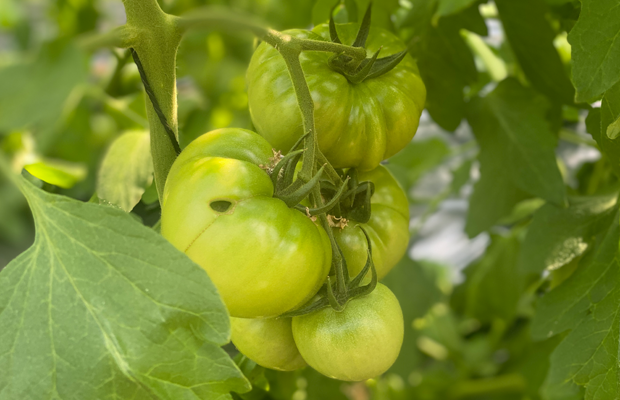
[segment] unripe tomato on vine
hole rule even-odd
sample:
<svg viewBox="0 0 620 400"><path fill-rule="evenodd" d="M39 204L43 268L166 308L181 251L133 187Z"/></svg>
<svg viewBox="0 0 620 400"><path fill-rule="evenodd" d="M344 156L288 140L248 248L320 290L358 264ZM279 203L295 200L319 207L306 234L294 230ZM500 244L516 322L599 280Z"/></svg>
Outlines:
<svg viewBox="0 0 620 400"><path fill-rule="evenodd" d="M398 356L403 341L404 331L403 315L398 301L393 293L385 286L379 283L370 294L352 299L343 311L338 312L330 307L310 314L294 317L292 327L294 340L304 360L317 371L331 378L348 381L359 381L373 378L387 371L393 364Z"/></svg>
<svg viewBox="0 0 620 400"><path fill-rule="evenodd" d="M332 229L335 238L346 260L349 274L352 277L356 276L362 269L366 263L368 246L366 238L358 225L364 228L368 235L372 249L372 254L378 279L385 277L404 255L407 249L409 240L409 206L407 196L397 181L385 166L380 166L371 171L357 173L357 180L361 182L369 182L373 184L374 192L370 199L370 213L367 220L360 220L354 211L341 207L342 216L345 222L341 226L337 226Z"/></svg>
<svg viewBox="0 0 620 400"><path fill-rule="evenodd" d="M274 197L274 184L265 169L273 155L271 145L255 132L236 128L228 128L209 132L194 140L176 159L168 176L162 201L161 233L176 247L184 252L207 272L217 288L232 317L250 318L276 316L302 305L314 295L326 279L331 263L331 246L325 231L302 213L289 207L281 200Z"/></svg>
<svg viewBox="0 0 620 400"><path fill-rule="evenodd" d="M355 70L347 71L346 65L338 64L332 55L326 52L302 52L300 59L315 106L315 123L320 148L335 168L357 167L361 171L373 170L381 161L390 157L402 149L413 137L417 129L426 98L426 91L415 62L409 54L400 53L407 47L397 36L383 29L371 27L366 42L366 48L369 58L380 49L379 56L388 59L392 56L399 58L398 63L386 72L376 73L371 70L364 77L363 64ZM287 151L303 133L302 118L286 63L272 46L262 42L254 53L247 72L248 98L251 117L257 132L266 138L276 149ZM291 30L282 32L295 37L325 41L331 37L327 23L310 30ZM354 43L360 24L349 23L336 25L339 38L344 44ZM381 58L374 65L380 65Z"/></svg>
<svg viewBox="0 0 620 400"><path fill-rule="evenodd" d="M291 318L275 318L255 319L231 318L231 337L233 343L241 353L263 367L283 371L294 371L307 365L299 352L293 339Z"/></svg>

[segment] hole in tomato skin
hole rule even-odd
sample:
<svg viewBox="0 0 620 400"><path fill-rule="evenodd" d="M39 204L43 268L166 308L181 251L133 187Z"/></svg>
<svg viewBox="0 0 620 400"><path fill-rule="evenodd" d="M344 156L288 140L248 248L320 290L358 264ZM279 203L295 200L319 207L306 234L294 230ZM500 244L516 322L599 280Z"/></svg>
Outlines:
<svg viewBox="0 0 620 400"><path fill-rule="evenodd" d="M210 203L210 207L215 211L219 213L224 213L228 211L229 211L233 204L232 202L224 200L218 200Z"/></svg>

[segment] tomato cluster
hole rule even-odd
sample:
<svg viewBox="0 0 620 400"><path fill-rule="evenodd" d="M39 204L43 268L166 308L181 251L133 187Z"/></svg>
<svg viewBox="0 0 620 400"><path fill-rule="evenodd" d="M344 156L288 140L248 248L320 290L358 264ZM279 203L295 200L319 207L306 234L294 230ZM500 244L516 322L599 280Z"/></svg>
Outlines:
<svg viewBox="0 0 620 400"><path fill-rule="evenodd" d="M230 128L208 132L191 143L177 158L168 177L162 201L162 235L208 272L231 315L232 341L241 352L261 366L288 372L308 365L327 376L342 380L357 381L374 377L386 371L398 357L403 337L403 316L398 300L386 286L378 283L372 292L350 299L343 310L327 307L290 318L282 315L299 309L328 288L328 275L333 274L332 249L339 249L352 280L371 265L378 279L384 277L406 252L409 238L409 214L407 196L389 171L378 163L402 149L415 134L425 99L425 91L413 59L407 55L390 71L355 83L331 67L328 53L303 53L300 59L315 103L315 119L319 147L354 193L358 187L359 197L351 196L328 211L331 233L323 228L302 204L293 206L278 196L278 179L283 174L297 175L273 167L282 159L280 151L289 151L302 135L301 117L286 64L272 47L262 43L255 52L248 70L249 107L258 134L244 129ZM373 52L383 45L382 52L389 56L406 48L398 38L386 31L372 28L368 37L367 52ZM323 41L330 36L327 26L318 26L312 31L293 30L285 33ZM357 27L351 23L337 26L343 43L353 43ZM320 195L330 198L338 189L334 186Z"/></svg>

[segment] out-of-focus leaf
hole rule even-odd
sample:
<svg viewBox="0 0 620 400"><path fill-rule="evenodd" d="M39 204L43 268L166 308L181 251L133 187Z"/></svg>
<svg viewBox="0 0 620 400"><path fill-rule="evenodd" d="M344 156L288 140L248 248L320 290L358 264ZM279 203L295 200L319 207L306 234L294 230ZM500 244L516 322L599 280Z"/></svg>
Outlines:
<svg viewBox="0 0 620 400"><path fill-rule="evenodd" d="M553 42L556 35L546 17L547 8L541 0L496 0L495 3L498 9L504 30L511 47L523 71L528 79L536 89L558 102L569 104L573 104L574 90L563 64Z"/></svg>
<svg viewBox="0 0 620 400"><path fill-rule="evenodd" d="M415 31L413 37L410 41L410 50L413 57L417 59L420 72L427 89L427 95L426 108L435 122L448 131L454 131L458 126L465 115L464 87L477 81L477 72L473 56L470 50L460 33L460 29L464 28L480 34L486 34L484 22L478 11L477 7L470 7L462 12L439 19L435 27L432 23L432 18L435 8L436 0L415 0L411 15L407 22Z"/></svg>
<svg viewBox="0 0 620 400"><path fill-rule="evenodd" d="M492 241L483 258L470 266L465 270L466 280L465 311L468 315L477 319L482 322L491 322L498 318L509 322L515 317L521 292L521 279L516 262L519 249L519 240L513 236L504 237L500 236L493 236Z"/></svg>
<svg viewBox="0 0 620 400"><path fill-rule="evenodd" d="M333 400L350 400L342 389L346 385L341 381L329 378L323 375L311 368L305 368L303 371L303 375L306 380L306 400L322 400L326 399Z"/></svg>
<svg viewBox="0 0 620 400"><path fill-rule="evenodd" d="M260 400L265 398L269 389L269 383L265 375L265 369L248 358L241 353L239 353L233 358L236 364L252 386L252 390L246 393L238 394L239 397L244 400Z"/></svg>
<svg viewBox="0 0 620 400"><path fill-rule="evenodd" d="M426 262L416 262L405 256L384 279L383 283L394 293L400 302L405 323L405 333L403 345L399 357L389 371L398 374L404 379L415 369L420 360L420 354L416 344L417 334L412 325L413 321L418 318L422 318L433 305L444 300L447 295L446 290L448 281L447 270L440 266Z"/></svg>
<svg viewBox="0 0 620 400"><path fill-rule="evenodd" d="M620 233L618 221L619 216L617 212L604 238L582 261L578 269L564 282L541 299L533 324L533 335L537 338L546 338L570 330L568 334L552 354L550 371L543 392L548 399L559 400L576 393L575 385L585 386L585 396L579 397L588 400L616 399L620 396L619 365L620 293L620 265L618 261Z"/></svg>
<svg viewBox="0 0 620 400"><path fill-rule="evenodd" d="M566 202L566 194L562 177L557 165L554 152L557 140L545 119L547 106L545 99L531 90L520 85L516 80L510 78L501 82L494 91L484 98L472 100L468 118L480 147L480 179L476 184L471 198L466 230L471 237L491 227L498 220L509 213L517 203L525 198L526 193L563 206Z"/></svg>
<svg viewBox="0 0 620 400"><path fill-rule="evenodd" d="M437 10L435 14L435 18L442 17L457 13L472 5L472 4L478 0L438 0L438 6Z"/></svg>
<svg viewBox="0 0 620 400"><path fill-rule="evenodd" d="M387 165L388 169L392 172L404 188L407 189L413 185L423 174L432 168L440 164L449 153L448 147L443 140L436 138L422 140L415 140L409 143L402 151L391 157Z"/></svg>
<svg viewBox="0 0 620 400"><path fill-rule="evenodd" d="M333 0L317 0L313 7L312 12L312 24L316 26L320 24L325 23L329 20L330 16L330 11L337 2Z"/></svg>
<svg viewBox="0 0 620 400"><path fill-rule="evenodd" d="M226 398L229 390L242 391L250 389L248 383L229 357L219 346L229 341L229 320L225 307L206 273L154 231L136 222L122 210L95 204L79 202L62 196L49 194L22 180L20 186L33 211L37 231L34 245L0 272L0 385L3 397L14 399L62 399L147 398L173 399Z"/></svg>
<svg viewBox="0 0 620 400"><path fill-rule="evenodd" d="M66 162L61 160L43 159L37 162L23 166L29 173L45 182L64 188L70 188L85 178L87 174L87 169L83 164Z"/></svg>
<svg viewBox="0 0 620 400"><path fill-rule="evenodd" d="M22 15L21 9L20 9L16 0L0 0L0 27L12 27L15 25Z"/></svg>
<svg viewBox="0 0 620 400"><path fill-rule="evenodd" d="M569 208L561 208L549 203L538 210L534 215L519 256L519 269L525 272L540 274L546 269L553 270L560 268L585 252L599 233L607 229L615 214L617 198L617 192L609 195L592 197L571 198Z"/></svg>
<svg viewBox="0 0 620 400"><path fill-rule="evenodd" d="M488 45L484 42L480 36L474 33L466 31L462 31L461 33L464 37L471 50L479 57L487 71L493 81L499 82L507 77L507 71L505 62L492 51Z"/></svg>
<svg viewBox="0 0 620 400"><path fill-rule="evenodd" d="M139 202L146 188L152 183L153 173L153 163L150 150L150 137L148 132L139 131L135 132L127 132L115 139L105 156L98 173L97 193L100 198L119 206L128 213Z"/></svg>
<svg viewBox="0 0 620 400"><path fill-rule="evenodd" d="M0 69L0 133L25 127L37 127L49 130L62 113L64 103L75 86L85 81L87 75L88 65L86 56L71 43L58 41L48 43L44 45L35 61L27 64L19 64Z"/></svg>
<svg viewBox="0 0 620 400"><path fill-rule="evenodd" d="M576 96L576 102L586 102L597 98L620 80L620 43L617 39L620 34L620 9L616 0L582 0L581 12L578 21L569 34L568 40L572 47L573 66L572 71L572 81L577 91Z"/></svg>

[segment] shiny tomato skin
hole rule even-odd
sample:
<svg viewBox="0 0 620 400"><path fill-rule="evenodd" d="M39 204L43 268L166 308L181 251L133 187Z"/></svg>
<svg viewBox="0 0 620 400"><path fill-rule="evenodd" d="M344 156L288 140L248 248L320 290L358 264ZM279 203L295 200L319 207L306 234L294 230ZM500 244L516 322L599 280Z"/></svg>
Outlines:
<svg viewBox="0 0 620 400"><path fill-rule="evenodd" d="M357 180L374 182L375 192L371 198L371 219L365 223L359 223L354 220L349 220L344 230L338 227L332 228L334 236L342 251L346 261L350 276L354 277L361 271L367 261L367 240L358 225L362 226L368 234L371 242L373 259L379 280L383 278L400 260L407 251L409 240L409 206L407 196L397 181L385 166L380 166L371 171L359 173Z"/></svg>
<svg viewBox="0 0 620 400"><path fill-rule="evenodd" d="M263 367L281 371L294 371L307 365L297 348L292 335L291 318L276 318L254 319L231 318L232 342L241 353Z"/></svg>
<svg viewBox="0 0 620 400"><path fill-rule="evenodd" d="M294 340L303 358L312 368L329 377L346 381L360 381L376 377L389 369L397 359L403 341L404 327L402 311L398 301L392 292L385 286L379 283L373 292L368 295L352 299L341 313L329 308L310 314L294 317L292 326Z"/></svg>
<svg viewBox="0 0 620 400"><path fill-rule="evenodd" d="M356 84L350 83L345 76L331 69L328 64L331 52L302 52L300 58L315 106L315 123L320 147L335 168L357 167L361 170L372 170L381 162L401 150L413 137L417 129L426 98L426 90L414 60L409 54L392 70L380 76L368 79ZM303 132L301 116L288 70L284 61L275 48L263 42L255 51L247 71L248 99L251 116L257 132L264 136L275 148L287 152ZM366 48L369 57L382 46L380 57L385 57L406 49L406 45L396 36L388 31L373 27L370 31ZM292 30L284 32L293 36L317 40L329 40L329 30L327 24L316 26L312 31ZM343 44L352 44L359 28L357 24L350 23L338 25L338 31Z"/></svg>
<svg viewBox="0 0 620 400"><path fill-rule="evenodd" d="M269 165L272 147L256 133L244 129L228 128L209 132L196 139L181 153L171 168L164 191L162 206L161 232L175 247L184 252L207 272L217 288L231 315L235 317L251 318L276 316L300 306L313 296L326 279L331 263L331 247L325 231L299 211L287 207L283 201L273 197L273 187L270 177L261 166Z"/></svg>

